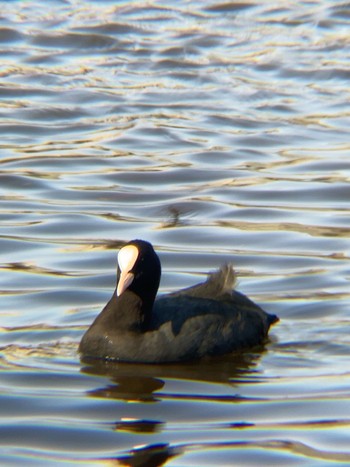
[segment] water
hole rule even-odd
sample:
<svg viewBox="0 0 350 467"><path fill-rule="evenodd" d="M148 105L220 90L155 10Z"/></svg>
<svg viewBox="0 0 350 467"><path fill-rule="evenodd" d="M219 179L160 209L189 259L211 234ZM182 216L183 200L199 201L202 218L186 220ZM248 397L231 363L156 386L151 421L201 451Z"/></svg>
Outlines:
<svg viewBox="0 0 350 467"><path fill-rule="evenodd" d="M350 215L349 77L349 3L341 1L226 2L200 1L160 2L55 0L49 1L0 1L0 114L1 136L0 194L1 386L0 465L146 465L193 466L270 465L348 465L350 461L349 285ZM234 261L239 277L239 289L282 320L272 331L265 349L198 363L166 365L83 364L77 354L78 339L112 293L115 283L116 251L123 242L139 236L154 243L163 264L161 293L192 285L225 261Z"/></svg>

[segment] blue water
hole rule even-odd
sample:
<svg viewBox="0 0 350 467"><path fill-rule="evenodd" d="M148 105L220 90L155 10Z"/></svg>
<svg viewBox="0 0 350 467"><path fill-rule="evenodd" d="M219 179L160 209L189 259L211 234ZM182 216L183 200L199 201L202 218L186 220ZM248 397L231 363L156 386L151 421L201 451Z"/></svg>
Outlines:
<svg viewBox="0 0 350 467"><path fill-rule="evenodd" d="M0 362L0 465L119 465L142 466L315 465L350 464L350 375L349 371L350 329L349 259L350 253L349 39L350 7L345 1L217 2L203 0L171 2L29 0L25 1L0 1ZM281 318L264 350L233 355L207 362L170 365L81 364L76 348L82 334L109 298L115 286L116 254L122 243L136 237L151 240L160 256L163 268L161 293L195 284L223 262L233 261L238 274L238 289Z"/></svg>

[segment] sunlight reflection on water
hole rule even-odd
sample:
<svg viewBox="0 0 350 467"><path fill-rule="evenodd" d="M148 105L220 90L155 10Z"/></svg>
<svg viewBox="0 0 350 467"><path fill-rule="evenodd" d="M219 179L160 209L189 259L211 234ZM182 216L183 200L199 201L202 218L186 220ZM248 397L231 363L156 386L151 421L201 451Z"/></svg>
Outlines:
<svg viewBox="0 0 350 467"><path fill-rule="evenodd" d="M2 133L0 148L0 206L1 384L0 401L2 412L0 462L4 465L99 465L111 462L127 465L186 465L273 464L324 465L349 463L349 376L347 369L349 350L349 157L348 126L349 78L348 49L349 7L345 2L287 2L277 6L270 2L180 2L176 5L156 2L37 1L1 2L0 43L0 122ZM153 242L163 263L161 293L194 284L223 262L232 261L238 271L239 289L281 319L265 349L194 364L157 366L109 364L92 365L80 363L76 350L81 334L109 297L115 285L116 252L123 242L137 236Z"/></svg>

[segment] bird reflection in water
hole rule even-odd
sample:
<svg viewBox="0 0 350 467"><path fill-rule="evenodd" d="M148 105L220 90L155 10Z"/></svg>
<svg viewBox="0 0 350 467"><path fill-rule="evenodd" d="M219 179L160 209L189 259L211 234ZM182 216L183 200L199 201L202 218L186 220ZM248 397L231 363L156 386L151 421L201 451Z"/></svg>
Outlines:
<svg viewBox="0 0 350 467"><path fill-rule="evenodd" d="M164 399L180 400L199 400L213 402L229 401L235 403L242 401L242 397L236 394L218 395L177 393L173 394L169 391L164 391L167 379L182 381L191 381L199 383L207 383L228 384L232 387L238 387L243 384L256 383L259 379L259 373L256 367L265 348L261 346L253 351L243 353L239 352L226 356L203 359L199 362L191 362L167 364L132 364L96 359L83 358L81 371L88 375L105 377L109 378L110 383L104 386L95 388L87 393L92 397L105 398L132 402L151 403L160 402ZM134 467L160 467L172 458L182 454L186 450L186 446L173 446L165 444L151 444L132 449L122 454L114 459L116 465ZM122 418L114 423L114 431L135 434L154 434L162 432L165 424L165 420Z"/></svg>
<svg viewBox="0 0 350 467"><path fill-rule="evenodd" d="M175 380L227 384L238 386L244 382L249 381L249 375L256 375L256 365L264 351L264 346L260 346L253 352L239 352L225 356L217 357L210 357L203 359L199 362L188 362L168 364L131 364L99 359L82 358L82 372L91 375L108 377L112 383L104 387L96 388L89 392L90 396L129 401L154 402L165 396L160 391L165 385L165 379ZM190 399L197 398L192 393Z"/></svg>

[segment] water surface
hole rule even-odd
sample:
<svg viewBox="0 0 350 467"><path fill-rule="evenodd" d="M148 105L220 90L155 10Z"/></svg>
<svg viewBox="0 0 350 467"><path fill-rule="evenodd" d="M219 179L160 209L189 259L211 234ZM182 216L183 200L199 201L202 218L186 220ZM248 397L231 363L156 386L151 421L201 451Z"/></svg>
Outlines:
<svg viewBox="0 0 350 467"><path fill-rule="evenodd" d="M349 65L349 4L343 1L217 2L202 0L173 2L50 1L0 1L0 291L1 295L0 464L5 465L165 465L173 466L282 465L346 465L350 462L349 281L350 226ZM167 365L87 364L78 360L77 347L80 337L112 293L115 283L116 251L126 241L136 237L152 241L163 263L161 293L197 283L223 262L232 260L238 272L239 288L267 310L281 317L265 348L197 363Z"/></svg>

